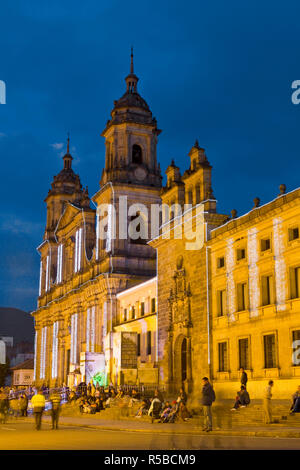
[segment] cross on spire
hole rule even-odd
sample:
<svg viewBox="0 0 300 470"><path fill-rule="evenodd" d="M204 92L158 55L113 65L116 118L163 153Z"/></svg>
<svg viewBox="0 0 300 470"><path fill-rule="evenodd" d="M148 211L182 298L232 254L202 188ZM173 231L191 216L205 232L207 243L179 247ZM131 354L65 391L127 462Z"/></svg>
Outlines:
<svg viewBox="0 0 300 470"><path fill-rule="evenodd" d="M134 72L133 56L133 46L131 46L131 63L130 70L130 74L133 74Z"/></svg>
<svg viewBox="0 0 300 470"><path fill-rule="evenodd" d="M127 93L136 93L137 91L137 86L138 78L134 73L133 53L133 46L131 46L131 55L130 72L128 76L127 76L125 80L127 85Z"/></svg>
<svg viewBox="0 0 300 470"><path fill-rule="evenodd" d="M72 157L70 154L70 135L68 131L67 136L67 149L66 153L63 158L64 164L64 169L71 169L72 163L73 158Z"/></svg>

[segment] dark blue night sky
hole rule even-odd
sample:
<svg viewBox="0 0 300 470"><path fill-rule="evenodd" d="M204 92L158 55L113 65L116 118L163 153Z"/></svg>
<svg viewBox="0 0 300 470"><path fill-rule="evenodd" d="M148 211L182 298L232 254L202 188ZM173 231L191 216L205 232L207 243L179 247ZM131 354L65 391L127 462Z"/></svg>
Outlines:
<svg viewBox="0 0 300 470"><path fill-rule="evenodd" d="M104 142L100 134L104 128L115 99L119 98L125 90L124 77L129 73L130 45L134 44L135 70L140 79L139 91L146 100L163 131L159 139L158 156L163 173L173 157L183 172L190 162L187 155L197 137L213 167L213 187L220 211L227 213L235 207L240 215L253 207L253 197L260 196L262 204L277 196L279 183L285 183L289 191L299 186L299 141L300 107L291 103L291 83L300 77L299 47L300 43L299 25L300 9L299 2L249 1L122 1L44 1L0 2L0 79L7 83L7 105L0 105L1 204L0 221L0 305L22 308L28 310L35 308L38 288L39 260L36 248L42 239L46 213L44 201L53 177L62 167L61 153L65 150L66 134L70 132L75 171L80 174L82 185L88 185L90 196L97 191L104 161Z"/></svg>

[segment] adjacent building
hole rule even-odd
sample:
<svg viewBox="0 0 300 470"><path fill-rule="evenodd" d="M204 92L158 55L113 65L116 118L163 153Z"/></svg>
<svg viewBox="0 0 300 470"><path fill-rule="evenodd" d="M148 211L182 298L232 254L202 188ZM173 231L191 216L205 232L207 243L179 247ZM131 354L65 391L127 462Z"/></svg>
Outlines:
<svg viewBox="0 0 300 470"><path fill-rule="evenodd" d="M34 361L33 359L29 359L11 368L12 374L12 385L16 387L20 387L21 388L30 386L33 382L34 372Z"/></svg>

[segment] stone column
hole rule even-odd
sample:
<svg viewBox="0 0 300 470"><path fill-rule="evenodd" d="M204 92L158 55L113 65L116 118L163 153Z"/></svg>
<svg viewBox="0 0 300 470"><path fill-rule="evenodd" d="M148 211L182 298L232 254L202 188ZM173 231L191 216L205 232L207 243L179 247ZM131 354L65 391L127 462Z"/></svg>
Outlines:
<svg viewBox="0 0 300 470"><path fill-rule="evenodd" d="M38 382L39 379L40 365L40 326L37 322L35 325L35 331L34 358L34 382Z"/></svg>
<svg viewBox="0 0 300 470"><path fill-rule="evenodd" d="M46 343L45 364L45 381L47 385L50 384L51 376L51 367L53 351L52 350L52 322L48 319L45 325L46 327Z"/></svg>
<svg viewBox="0 0 300 470"><path fill-rule="evenodd" d="M60 352L59 371L59 375L61 383L66 383L67 381L67 376L66 372L67 362L66 343L66 342L63 336L60 341Z"/></svg>
<svg viewBox="0 0 300 470"><path fill-rule="evenodd" d="M152 160L151 147L151 139L150 135L147 135L146 141L147 147L147 158L146 162L150 169L153 169L154 165L153 158Z"/></svg>
<svg viewBox="0 0 300 470"><path fill-rule="evenodd" d="M191 351L191 337L189 336L190 337L186 337L187 345L187 376L186 380L187 384L187 393L190 393L192 390L192 370Z"/></svg>
<svg viewBox="0 0 300 470"><path fill-rule="evenodd" d="M65 349L65 343L62 339L59 355L59 368L58 373L59 375L60 385L65 382L66 382L65 371L65 358L66 354Z"/></svg>
<svg viewBox="0 0 300 470"><path fill-rule="evenodd" d="M127 129L125 132L126 140L126 153L127 153L126 157L126 161L127 165L129 165L131 161L130 148L130 133Z"/></svg>

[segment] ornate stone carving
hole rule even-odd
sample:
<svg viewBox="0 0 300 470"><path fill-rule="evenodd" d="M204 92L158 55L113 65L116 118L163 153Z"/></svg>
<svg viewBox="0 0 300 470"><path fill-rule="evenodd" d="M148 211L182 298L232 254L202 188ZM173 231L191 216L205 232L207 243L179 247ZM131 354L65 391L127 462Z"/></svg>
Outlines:
<svg viewBox="0 0 300 470"><path fill-rule="evenodd" d="M186 273L183 267L183 258L179 257L176 264L180 269L175 270L173 277L173 285L170 291L169 300L168 298L169 306L169 331L173 330L174 325L186 327L192 327L191 319L191 315L190 300L191 295L190 286L186 279Z"/></svg>

